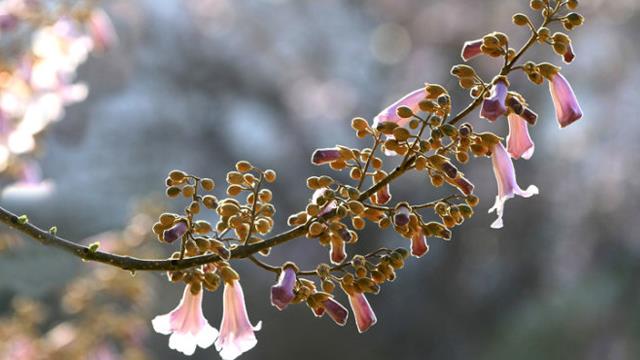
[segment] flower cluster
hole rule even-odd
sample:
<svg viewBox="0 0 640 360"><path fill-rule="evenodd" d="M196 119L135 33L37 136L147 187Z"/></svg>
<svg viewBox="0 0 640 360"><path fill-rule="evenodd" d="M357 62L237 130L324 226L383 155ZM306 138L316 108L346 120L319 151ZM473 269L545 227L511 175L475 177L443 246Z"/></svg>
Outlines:
<svg viewBox="0 0 640 360"><path fill-rule="evenodd" d="M0 3L0 25L1 37L0 48L3 54L12 54L8 57L4 56L0 69L0 171L7 180L17 180L15 185L3 191L37 190L46 191L52 185L42 181L38 163L34 159L34 152L38 145L38 138L49 125L63 117L65 106L84 100L88 92L86 84L74 82L77 67L83 63L92 50L100 52L110 48L118 39L109 18L103 10L96 8L93 1L80 1L71 6L66 4L54 5L49 2L34 0L13 0Z"/></svg>
<svg viewBox="0 0 640 360"><path fill-rule="evenodd" d="M518 62L526 50L536 43L548 44L568 63L575 58L570 38L562 32L551 33L548 26L559 21L568 31L582 24L583 17L571 11L578 5L576 1L555 1L533 0L529 6L542 14L543 22L537 29L527 15L518 13L512 18L516 25L530 27L531 38L520 50L512 49L507 34L495 32L464 44L461 56L465 62L482 55L504 59L504 66L491 81L485 81L470 64L458 64L450 70L463 89L468 89L473 100L467 108L453 116L451 96L444 86L429 83L409 93L383 110L370 122L363 118L354 118L351 124L358 138L371 140L373 146L360 149L341 145L318 149L311 155L311 163L338 172L347 171L352 182L343 182L327 175L308 177L306 185L312 192L305 208L287 219L291 230L270 239L262 238L272 230L274 211L271 192L262 188L263 183L275 181L275 171L261 170L246 161L237 162L235 171L227 173L227 198L220 200L207 192L214 190L214 182L174 169L166 180L168 197L181 195L191 200L184 214L162 214L153 229L159 240L166 243L180 242L180 249L171 258L177 260L201 256L215 256L215 260L200 266L168 273L170 280L186 283L182 300L172 312L156 317L152 323L157 332L170 335L169 346L190 356L198 346L206 349L214 343L223 359L232 359L255 346L260 322L255 326L249 321L238 274L227 261L233 257L247 258L261 268L278 276L270 295L272 305L281 312L292 304L305 303L315 317L327 315L338 325L345 326L350 312L339 298L341 292L347 301L359 332L365 332L378 321L367 295L378 293L385 282L393 281L409 256L421 258L429 251L429 238L452 239L452 229L471 217L479 203L473 184L460 168L473 157L490 157L498 187L495 205L488 211L499 215L490 227L502 228L505 202L516 195L529 197L538 193L538 188L532 185L523 190L516 180L513 160L531 158L535 147L527 128L536 124L538 116L528 105L524 96L513 89L508 78L512 72L521 71L536 85L547 81L560 127L565 127L582 117L582 112L571 87L557 66L550 63ZM302 270L292 260L275 267L253 257L258 252L267 257L269 248L302 234L328 248L328 262L319 264L312 270ZM425 176L434 187L447 186L450 195L424 203L402 200L392 203L391 182L409 170ZM364 255L348 256L348 247L360 240L358 234L369 222L382 229L391 228L408 242L407 246L383 247ZM214 291L224 283L222 320L219 332L202 315L203 289ZM505 118L510 129L505 144L502 137L490 132L477 132L471 124L459 122L479 106L479 117L492 122ZM195 218L202 205L219 216L216 226ZM401 162L392 171L384 169L386 161ZM245 193L245 202L236 198Z"/></svg>

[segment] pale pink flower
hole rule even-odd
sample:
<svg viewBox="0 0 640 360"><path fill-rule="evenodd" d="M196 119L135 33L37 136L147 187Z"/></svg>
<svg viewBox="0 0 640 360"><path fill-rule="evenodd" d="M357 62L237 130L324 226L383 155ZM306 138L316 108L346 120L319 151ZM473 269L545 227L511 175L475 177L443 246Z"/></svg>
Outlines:
<svg viewBox="0 0 640 360"><path fill-rule="evenodd" d="M515 171L512 161L502 143L498 143L494 148L491 156L494 173L497 181L498 189L498 194L494 206L489 211L489 213L496 211L498 218L490 225L493 229L503 228L503 216L504 204L508 199L512 198L516 195L526 198L530 197L539 193L538 188L534 185L530 185L526 190L522 190L517 183Z"/></svg>
<svg viewBox="0 0 640 360"><path fill-rule="evenodd" d="M376 128L380 123L387 122L392 122L397 124L400 126L406 126L410 122L411 118L402 118L397 115L397 109L402 106L407 106L415 113L420 112L419 103L426 98L425 88L420 88L407 94L383 110L373 118L373 127Z"/></svg>
<svg viewBox="0 0 640 360"><path fill-rule="evenodd" d="M490 121L495 121L499 117L507 112L506 103L505 105L508 89L506 82L501 80L497 80L491 89L490 96L484 99L483 102L480 114L481 117L486 119Z"/></svg>
<svg viewBox="0 0 640 360"><path fill-rule="evenodd" d="M577 99L571 86L565 77L561 73L556 73L549 82L549 88L555 108L557 121L560 127L563 128L569 125L582 117L583 113Z"/></svg>
<svg viewBox="0 0 640 360"><path fill-rule="evenodd" d="M196 347L207 348L212 345L218 335L218 331L209 324L202 312L202 304L203 290L194 295L191 291L191 288L188 284L185 288L181 301L175 309L167 314L157 316L152 320L152 324L155 331L164 335L172 334L169 339L169 347L186 355L192 355L195 351Z"/></svg>
<svg viewBox="0 0 640 360"><path fill-rule="evenodd" d="M483 39L476 39L478 40L469 41L465 42L462 49L461 56L464 61L467 61L481 54L482 54L481 47L483 43Z"/></svg>
<svg viewBox="0 0 640 360"><path fill-rule="evenodd" d="M373 120L373 127L375 128L380 124L386 122L391 122L395 123L399 126L403 127L407 127L412 118L402 118L398 116L397 109L402 106L407 106L415 113L420 111L419 103L426 98L425 88L420 88L409 93L392 104L380 112ZM387 150L385 149L384 153L388 156L394 156L397 154L393 151ZM387 135L386 139L393 139L393 135Z"/></svg>
<svg viewBox="0 0 640 360"><path fill-rule="evenodd" d="M225 283L223 298L223 314L219 337L215 342L216 349L224 360L230 360L234 359L243 353L253 348L258 343L254 333L261 329L261 321L254 327L250 322L246 309L243 291L239 281L234 280L232 283Z"/></svg>
<svg viewBox="0 0 640 360"><path fill-rule="evenodd" d="M527 121L519 115L514 113L508 115L509 134L507 138L507 151L513 159L518 159L521 157L526 160L530 159L534 152L535 146L529 134Z"/></svg>
<svg viewBox="0 0 640 360"><path fill-rule="evenodd" d="M290 265L291 266L284 266L279 276L278 283L271 287L271 304L280 310L284 310L295 297L294 290L297 278L296 275L296 271L294 267Z"/></svg>
<svg viewBox="0 0 640 360"><path fill-rule="evenodd" d="M113 25L109 17L102 9L96 8L91 13L88 23L88 27L91 38L93 40L94 48L98 51L102 52L108 50L118 42L118 37Z"/></svg>
<svg viewBox="0 0 640 360"><path fill-rule="evenodd" d="M352 291L352 293L347 293L350 305L355 318L357 327L359 332L361 333L365 332L372 326L377 322L376 316L367 299L363 293Z"/></svg>

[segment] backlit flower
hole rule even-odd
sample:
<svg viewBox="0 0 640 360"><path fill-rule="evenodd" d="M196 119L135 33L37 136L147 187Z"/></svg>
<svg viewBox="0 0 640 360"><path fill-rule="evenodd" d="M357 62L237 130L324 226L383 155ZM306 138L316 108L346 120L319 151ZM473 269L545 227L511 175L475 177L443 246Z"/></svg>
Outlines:
<svg viewBox="0 0 640 360"><path fill-rule="evenodd" d="M260 330L261 326L261 321L255 327L250 323L245 304L243 292L239 281L234 280L230 283L225 283L223 298L223 314L219 337L215 342L216 349L224 360L230 360L234 359L243 353L251 349L258 343L254 332Z"/></svg>
<svg viewBox="0 0 640 360"><path fill-rule="evenodd" d="M422 230L420 230L413 235L411 239L411 255L417 258L421 257L429 251L429 247L427 243L427 238Z"/></svg>
<svg viewBox="0 0 640 360"><path fill-rule="evenodd" d="M344 326L347 321L349 313L347 309L341 304L332 298L330 298L322 302L322 306L314 309L314 314L318 317L322 317L326 312L334 322L340 326Z"/></svg>
<svg viewBox="0 0 640 360"><path fill-rule="evenodd" d="M185 288L181 301L175 309L168 314L156 316L152 321L153 329L160 334L167 335L171 334L169 341L169 347L186 355L192 355L195 351L196 347L207 348L212 345L218 335L218 331L210 325L204 317L202 311L202 300L203 292L201 291L194 295L191 291L191 287L188 284Z"/></svg>
<svg viewBox="0 0 640 360"><path fill-rule="evenodd" d="M163 232L163 238L165 242L170 243L171 243L182 237L187 231L187 226L185 222L181 221L180 221L172 227L168 229Z"/></svg>
<svg viewBox="0 0 640 360"><path fill-rule="evenodd" d="M495 121L499 117L504 114L507 110L505 103L508 91L508 88L506 82L502 80L497 80L491 89L490 96L484 99L483 102L480 114L481 117L486 119L490 121Z"/></svg>
<svg viewBox="0 0 640 360"><path fill-rule="evenodd" d="M549 88L555 108L557 121L560 127L563 128L569 125L582 117L583 113L571 86L565 77L559 73L555 73L549 82Z"/></svg>
<svg viewBox="0 0 640 360"><path fill-rule="evenodd" d="M359 332L362 333L366 331L377 322L376 316L367 299L364 294L356 291L352 291L349 293L347 293L350 305L355 318L357 327Z"/></svg>
<svg viewBox="0 0 640 360"><path fill-rule="evenodd" d="M517 160L521 157L526 160L530 159L534 152L535 146L528 132L528 125L525 119L514 113L508 114L509 133L507 140L507 151L512 158Z"/></svg>
<svg viewBox="0 0 640 360"><path fill-rule="evenodd" d="M285 265L279 275L278 284L271 286L271 304L280 310L284 310L295 297L294 290L296 282L296 270L294 266L289 265Z"/></svg>
<svg viewBox="0 0 640 360"><path fill-rule="evenodd" d="M538 188L534 185L530 185L526 190L522 190L517 183L515 171L512 161L501 142L493 147L491 156L494 173L497 181L498 188L498 192L494 206L489 211L489 213L496 211L498 218L490 225L493 229L503 228L503 216L504 204L508 199L512 198L516 195L526 198L530 197L539 193Z"/></svg>
<svg viewBox="0 0 640 360"><path fill-rule="evenodd" d="M317 149L313 152L312 156L311 161L314 165L319 165L332 162L341 159L340 151L336 148L325 148L323 149Z"/></svg>
<svg viewBox="0 0 640 360"><path fill-rule="evenodd" d="M415 113L420 111L419 103L426 98L425 88L420 88L409 93L397 101L380 112L373 120L373 128L376 128L380 124L386 122L391 122L395 123L399 126L403 127L407 127L412 118L401 118L397 113L397 109L402 106L407 106ZM396 151L387 150L383 150L387 156L392 156L396 155ZM394 139L393 135L386 135L386 139Z"/></svg>
<svg viewBox="0 0 640 360"><path fill-rule="evenodd" d="M481 54L482 54L481 47L483 43L483 39L476 39L478 40L469 41L465 42L462 49L461 56L464 61L467 61Z"/></svg>

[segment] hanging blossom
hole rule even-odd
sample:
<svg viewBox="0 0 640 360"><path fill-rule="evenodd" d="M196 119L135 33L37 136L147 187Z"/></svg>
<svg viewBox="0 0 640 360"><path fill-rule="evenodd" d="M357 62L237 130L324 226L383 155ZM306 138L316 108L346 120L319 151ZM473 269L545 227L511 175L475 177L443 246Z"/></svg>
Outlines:
<svg viewBox="0 0 640 360"><path fill-rule="evenodd" d="M253 348L257 343L255 332L261 330L261 322L253 326L249 320L245 304L243 291L239 281L234 280L225 283L223 298L223 315L220 327L220 334L218 338L215 342L216 349L224 360L231 360L236 358L243 353Z"/></svg>
<svg viewBox="0 0 640 360"><path fill-rule="evenodd" d="M515 171L512 160L507 152L500 141L493 148L491 156L492 164L498 187L498 192L494 206L489 211L489 213L496 211L498 218L490 225L493 229L503 228L503 217L504 205L507 200L512 198L516 195L526 198L530 197L539 193L538 188L534 185L530 185L526 190L522 190L517 183Z"/></svg>
<svg viewBox="0 0 640 360"><path fill-rule="evenodd" d="M507 112L506 100L508 93L508 85L506 81L502 76L495 81L490 93L490 96L483 100L480 116L490 121L495 121L499 117Z"/></svg>
<svg viewBox="0 0 640 360"><path fill-rule="evenodd" d="M316 317L322 317L326 312L334 322L340 326L344 326L347 322L349 313L347 309L341 304L332 298L330 298L322 302L322 306L314 308L313 311Z"/></svg>
<svg viewBox="0 0 640 360"><path fill-rule="evenodd" d="M563 128L580 119L584 115L573 90L571 86L565 77L561 73L557 72L551 76L549 83L549 89L555 108L556 118L560 127Z"/></svg>
<svg viewBox="0 0 640 360"><path fill-rule="evenodd" d="M271 304L279 310L281 311L285 309L288 305L295 297L294 290L297 278L296 274L297 268L293 263L287 263L282 267L277 284L271 287Z"/></svg>
<svg viewBox="0 0 640 360"><path fill-rule="evenodd" d="M376 316L367 299L364 293L359 292L354 290L350 290L352 291L347 292L349 303L352 309L356 323L357 328L360 333L364 333L372 326L376 324L377 320Z"/></svg>
<svg viewBox="0 0 640 360"><path fill-rule="evenodd" d="M512 158L517 160L521 157L526 160L530 159L534 152L535 146L529 134L527 121L519 115L515 113L508 114L509 133L507 137L507 151Z"/></svg>
<svg viewBox="0 0 640 360"><path fill-rule="evenodd" d="M167 335L171 334L169 341L169 347L186 355L192 355L195 351L197 346L205 349L211 346L218 336L218 331L209 324L202 312L202 303L203 291L199 290L193 295L191 285L186 285L181 301L174 310L167 314L157 316L152 321L153 329L160 334Z"/></svg>

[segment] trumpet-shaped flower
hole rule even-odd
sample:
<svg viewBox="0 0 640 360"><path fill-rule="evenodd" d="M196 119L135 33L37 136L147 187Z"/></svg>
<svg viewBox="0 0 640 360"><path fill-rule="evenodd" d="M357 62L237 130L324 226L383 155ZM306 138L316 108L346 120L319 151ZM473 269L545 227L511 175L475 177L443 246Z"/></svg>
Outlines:
<svg viewBox="0 0 640 360"><path fill-rule="evenodd" d="M280 310L284 310L295 297L294 288L297 280L295 266L287 266L285 265L279 276L278 283L271 287L271 304Z"/></svg>
<svg viewBox="0 0 640 360"><path fill-rule="evenodd" d="M312 156L311 161L314 165L319 165L332 162L341 159L341 155L339 149L335 148L326 148L322 149L317 149L313 152Z"/></svg>
<svg viewBox="0 0 640 360"><path fill-rule="evenodd" d="M481 48L483 43L483 39L476 39L478 40L469 41L465 42L462 49L461 56L464 61L467 61L474 57L479 56L482 52Z"/></svg>
<svg viewBox="0 0 640 360"><path fill-rule="evenodd" d="M549 88L555 108L557 121L560 127L563 128L569 125L582 117L583 113L571 86L565 77L559 73L555 73L549 82Z"/></svg>
<svg viewBox="0 0 640 360"><path fill-rule="evenodd" d="M175 309L167 314L156 316L152 321L153 329L160 334L167 335L171 334L169 341L169 347L186 355L192 355L195 351L196 347L207 348L212 345L218 335L218 331L210 325L204 317L202 311L202 300L203 292L201 291L194 295L191 291L191 287L188 284L185 288L181 301Z"/></svg>
<svg viewBox="0 0 640 360"><path fill-rule="evenodd" d="M526 198L530 197L539 193L538 188L534 185L530 185L526 190L522 190L517 183L515 171L512 160L501 142L493 147L491 158L495 177L497 182L498 192L494 206L489 211L489 213L496 211L498 218L490 225L493 229L503 228L503 216L504 204L507 200L512 198L516 195Z"/></svg>
<svg viewBox="0 0 640 360"><path fill-rule="evenodd" d="M377 322L376 316L367 299L364 294L356 291L347 292L350 305L353 312L358 330L361 333L365 332L372 326Z"/></svg>
<svg viewBox="0 0 640 360"><path fill-rule="evenodd" d="M415 113L420 111L419 103L426 98L425 88L420 88L409 93L379 113L373 120L373 127L375 128L380 124L386 122L392 122L402 127L406 127L412 119L410 118L401 118L397 113L397 109L402 106L407 106ZM396 155L396 152L384 149L387 156L392 156ZM387 135L386 139L394 139L393 135Z"/></svg>
<svg viewBox="0 0 640 360"><path fill-rule="evenodd" d="M507 151L512 158L517 160L521 157L526 160L530 159L534 152L535 146L529 134L526 120L514 113L508 115L509 133L507 140Z"/></svg>
<svg viewBox="0 0 640 360"><path fill-rule="evenodd" d="M216 349L224 360L230 360L234 359L243 353L251 349L258 343L254 332L260 330L261 326L261 321L255 327L250 323L247 312L244 299L244 295L239 281L235 280L230 283L225 283L223 298L223 314L219 337L215 342Z"/></svg>
<svg viewBox="0 0 640 360"><path fill-rule="evenodd" d="M508 91L508 88L506 82L502 80L497 80L493 86L490 93L490 96L484 99L483 102L480 114L481 117L486 119L490 121L495 121L499 117L505 113L506 113L507 109L505 104Z"/></svg>
<svg viewBox="0 0 640 360"><path fill-rule="evenodd" d="M170 243L171 243L180 238L187 232L187 226L185 222L181 221L180 221L172 227L168 229L163 232L163 238L165 242Z"/></svg>
<svg viewBox="0 0 640 360"><path fill-rule="evenodd" d="M322 317L326 312L334 322L340 326L344 326L347 321L349 313L347 309L341 304L332 298L330 298L322 302L322 306L314 309L314 314L318 317Z"/></svg>
<svg viewBox="0 0 640 360"><path fill-rule="evenodd" d="M422 230L420 230L414 234L411 238L411 255L417 258L421 257L429 251L429 247L427 243L427 238Z"/></svg>

